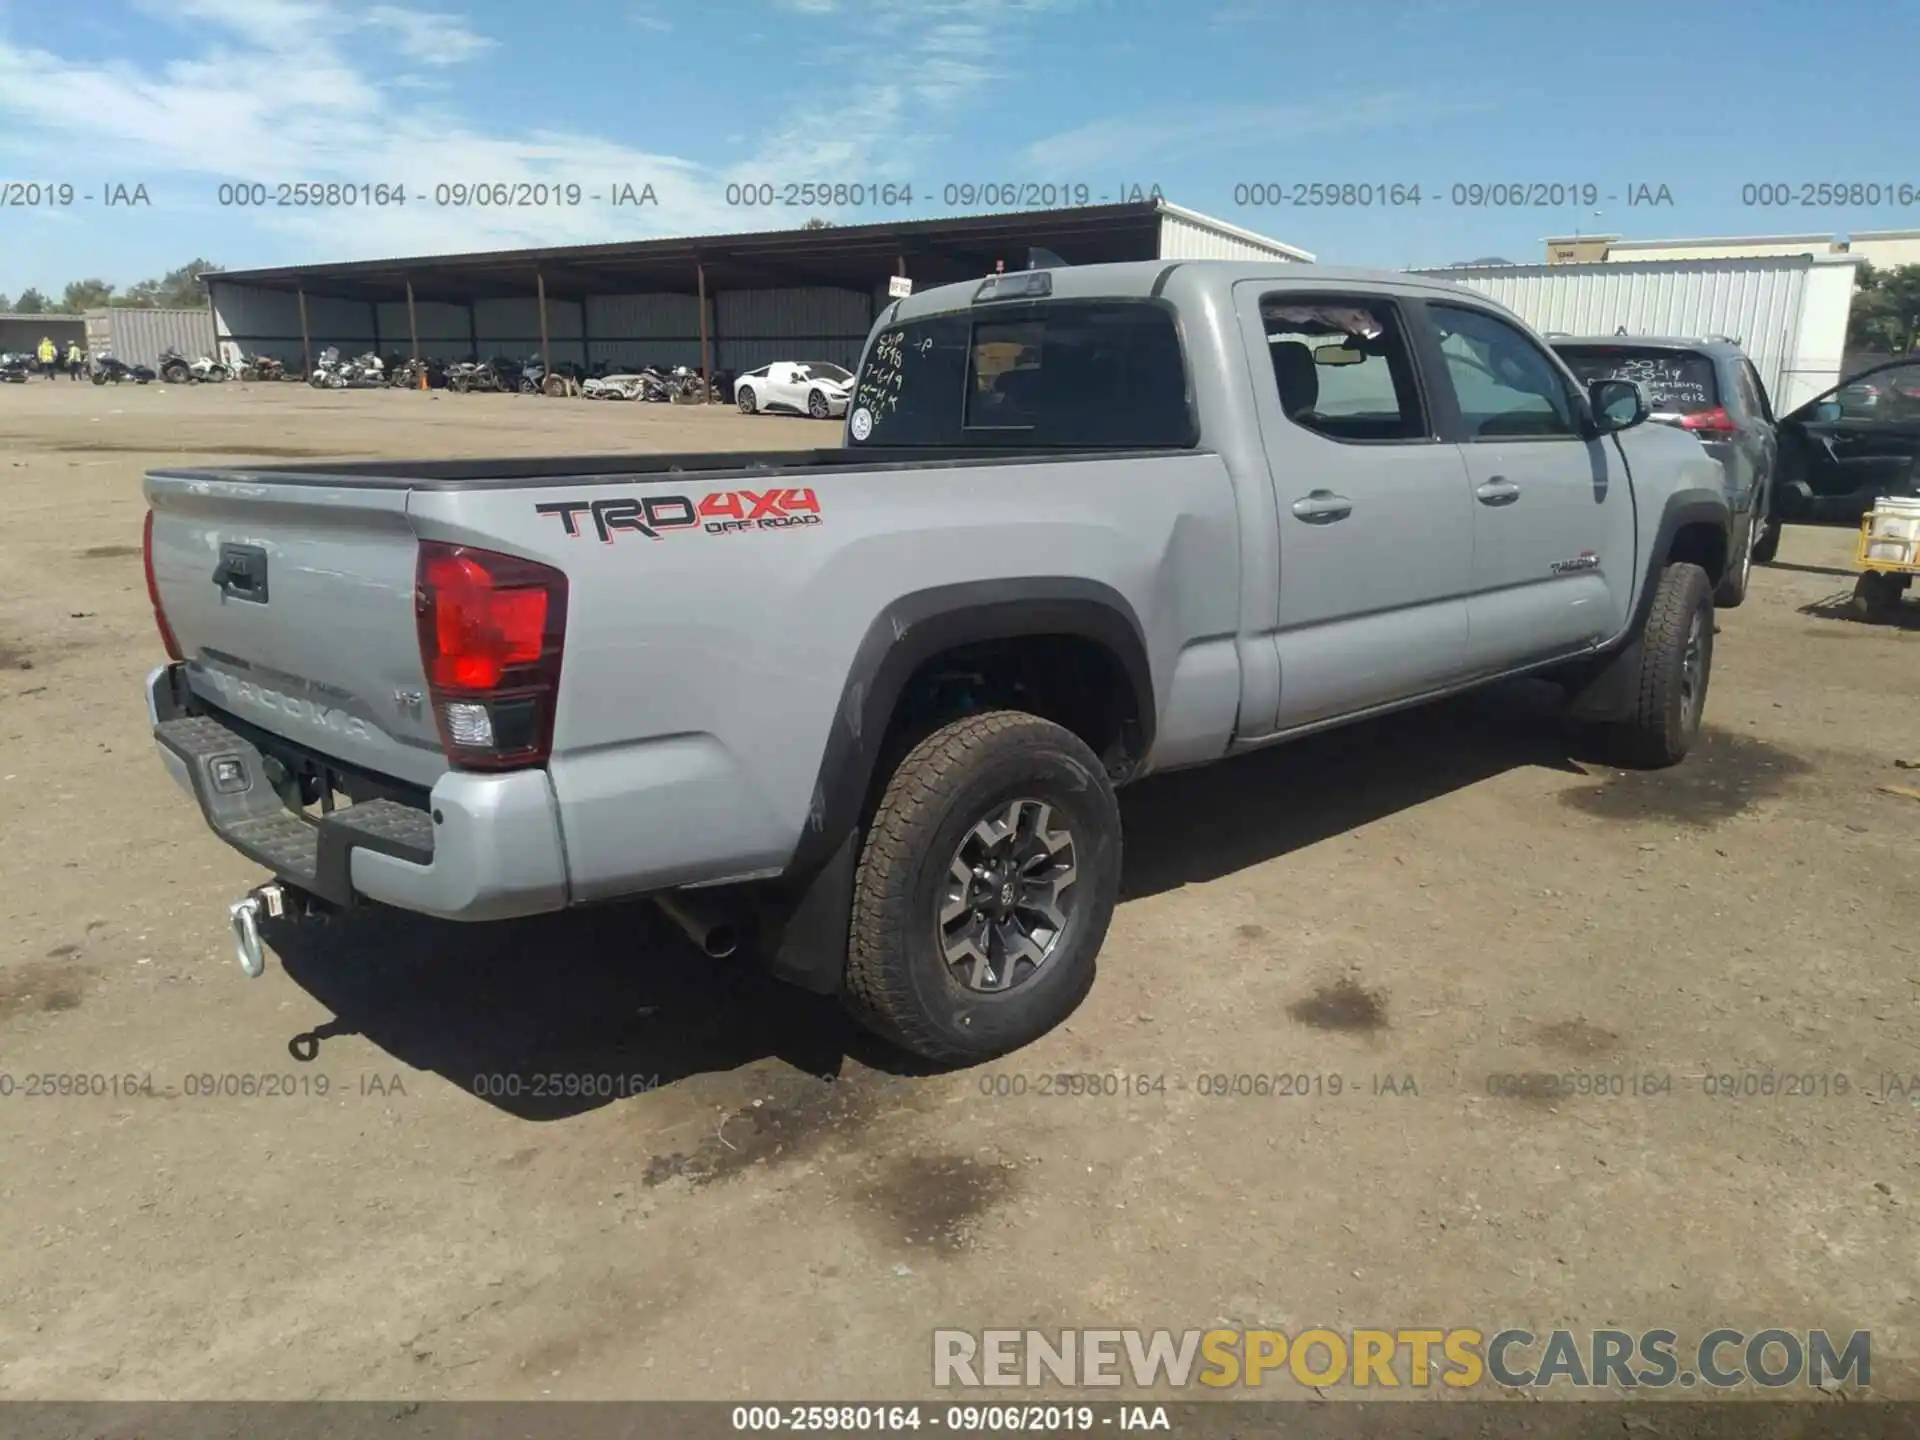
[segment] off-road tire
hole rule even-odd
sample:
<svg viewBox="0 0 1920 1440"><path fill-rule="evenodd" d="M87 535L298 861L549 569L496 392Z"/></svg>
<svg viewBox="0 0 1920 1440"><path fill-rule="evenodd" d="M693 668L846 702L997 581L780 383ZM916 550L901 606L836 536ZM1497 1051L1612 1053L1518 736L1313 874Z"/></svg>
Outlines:
<svg viewBox="0 0 1920 1440"><path fill-rule="evenodd" d="M1118 893L1122 854L1121 822L1113 788L1104 768L1086 744L1065 728L1030 713L1003 710L975 714L944 725L915 744L893 771L866 832L855 880L843 1000L857 1020L905 1050L940 1064L968 1064L1010 1051L1045 1034L1073 1012L1090 987ZM1027 796L1052 806L1073 835L1077 873L1072 917L1039 970L1003 993L969 989L953 977L937 942L939 898L949 865L966 832L997 807Z"/></svg>
<svg viewBox="0 0 1920 1440"><path fill-rule="evenodd" d="M1703 568L1689 563L1673 563L1663 569L1641 636L1641 651L1633 708L1626 718L1608 727L1609 748L1621 764L1636 768L1662 768L1682 761L1698 737L1709 686L1714 634L1713 588ZM1699 648L1699 668L1690 702L1687 693L1687 651L1691 635Z"/></svg>

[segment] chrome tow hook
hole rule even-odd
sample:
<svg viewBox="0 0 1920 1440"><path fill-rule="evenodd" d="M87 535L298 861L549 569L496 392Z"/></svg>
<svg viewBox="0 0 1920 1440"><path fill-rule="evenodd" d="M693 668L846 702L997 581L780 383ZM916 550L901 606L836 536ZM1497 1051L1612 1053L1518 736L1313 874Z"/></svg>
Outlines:
<svg viewBox="0 0 1920 1440"><path fill-rule="evenodd" d="M260 922L263 917L277 919L286 914L286 892L279 883L271 883L255 889L230 906L230 920L234 936L236 956L241 969L250 978L256 978L264 972L265 952L260 933Z"/></svg>

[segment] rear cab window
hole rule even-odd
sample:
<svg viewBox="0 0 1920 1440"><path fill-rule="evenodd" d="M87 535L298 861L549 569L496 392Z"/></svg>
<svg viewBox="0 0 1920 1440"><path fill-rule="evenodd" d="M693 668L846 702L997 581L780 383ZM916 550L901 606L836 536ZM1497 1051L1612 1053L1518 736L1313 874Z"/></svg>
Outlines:
<svg viewBox="0 0 1920 1440"><path fill-rule="evenodd" d="M849 416L848 443L853 446L1131 448L1190 448L1199 443L1185 359L1171 306L1148 300L1052 300L1035 303L995 305L908 321L884 330L873 343L858 380Z"/></svg>
<svg viewBox="0 0 1920 1440"><path fill-rule="evenodd" d="M1554 348L1583 383L1609 379L1636 380L1647 392L1653 412L1685 414L1713 409L1724 404L1714 363L1710 356L1680 349L1664 347L1558 345Z"/></svg>

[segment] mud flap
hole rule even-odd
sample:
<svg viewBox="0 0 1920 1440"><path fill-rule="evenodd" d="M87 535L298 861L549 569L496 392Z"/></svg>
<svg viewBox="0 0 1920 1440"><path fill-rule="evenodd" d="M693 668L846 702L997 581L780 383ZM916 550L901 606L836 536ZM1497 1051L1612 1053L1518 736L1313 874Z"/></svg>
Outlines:
<svg viewBox="0 0 1920 1440"><path fill-rule="evenodd" d="M1583 672L1566 677L1567 695L1564 717L1577 722L1602 723L1622 719L1632 712L1638 691L1643 645L1641 634L1636 632L1634 638L1615 652L1597 661Z"/></svg>
<svg viewBox="0 0 1920 1440"><path fill-rule="evenodd" d="M831 995L842 990L846 966L854 878L863 834L856 826L797 896L769 895L760 915L764 938L762 952L768 971L776 978L812 992Z"/></svg>

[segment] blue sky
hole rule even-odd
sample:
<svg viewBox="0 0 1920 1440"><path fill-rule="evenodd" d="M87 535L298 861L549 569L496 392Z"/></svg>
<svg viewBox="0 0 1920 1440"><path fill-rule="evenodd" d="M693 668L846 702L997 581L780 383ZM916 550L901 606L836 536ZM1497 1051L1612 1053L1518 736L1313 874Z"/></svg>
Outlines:
<svg viewBox="0 0 1920 1440"><path fill-rule="evenodd" d="M973 181L1086 185L1094 197L1157 183L1170 199L1308 249L1328 263L1429 266L1489 255L1534 262L1548 234L1607 232L1634 238L1920 228L1920 205L1750 207L1742 184L1832 181L1920 187L1920 103L1911 68L1920 47L1920 5L1626 0L1573 7L1540 0L1385 0L1307 5L1290 0L641 0L391 4L352 0L0 0L0 178L76 187L72 205L0 206L0 293L98 275L122 286L202 255L228 267L763 228L822 214L843 222L952 213L944 187ZM581 204L485 211L434 203L439 185L494 181L581 185L583 196L651 183L658 205ZM914 205L758 209L727 205L727 185L810 181L911 183ZM409 202L370 210L222 206L220 186L238 181L401 185ZM1236 185L1314 181L1420 184L1421 205L1309 207L1236 205ZM1599 204L1520 209L1452 204L1451 186L1498 183L1598 186ZM106 186L139 184L150 205L104 206ZM1636 185L1668 191L1672 204L1629 206Z"/></svg>

